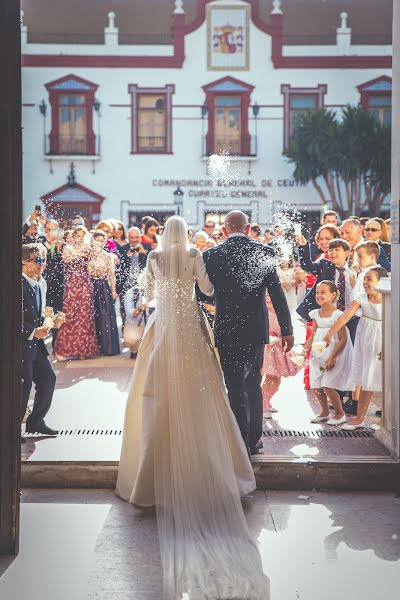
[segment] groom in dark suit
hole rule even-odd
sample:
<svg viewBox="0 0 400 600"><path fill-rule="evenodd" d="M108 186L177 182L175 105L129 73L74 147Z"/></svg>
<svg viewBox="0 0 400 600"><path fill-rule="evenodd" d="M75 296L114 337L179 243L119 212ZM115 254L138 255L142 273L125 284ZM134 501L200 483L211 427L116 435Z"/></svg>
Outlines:
<svg viewBox="0 0 400 600"><path fill-rule="evenodd" d="M264 345L269 342L269 325L265 297L267 288L277 315L282 335L282 342L288 352L293 346L293 331L289 309L276 271L274 253L273 249L249 238L250 225L247 217L242 211L232 211L226 216L223 231L227 239L223 244L210 249L203 254L207 272L214 287L216 310L214 330L215 340L220 356L230 403L249 453L256 454L259 448L262 429L263 404L261 386L261 371L264 354Z"/></svg>

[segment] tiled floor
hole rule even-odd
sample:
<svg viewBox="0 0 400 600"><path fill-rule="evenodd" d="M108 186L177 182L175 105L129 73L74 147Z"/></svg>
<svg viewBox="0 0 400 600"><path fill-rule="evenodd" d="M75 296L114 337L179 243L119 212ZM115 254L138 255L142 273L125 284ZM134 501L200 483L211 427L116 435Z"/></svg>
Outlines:
<svg viewBox="0 0 400 600"><path fill-rule="evenodd" d="M271 583L271 600L378 600L397 600L399 593L400 569L400 497L389 493L304 493L305 499L301 499L302 492L263 492L259 491L244 499L244 507L251 535L258 543L265 571ZM95 490L24 490L21 512L21 547L19 556L12 561L0 558L0 598L6 600L141 600L160 600L161 572L155 515L151 512L145 513L116 498L112 491Z"/></svg>
<svg viewBox="0 0 400 600"><path fill-rule="evenodd" d="M119 457L125 406L134 363L130 358L130 353L125 349L121 355L81 361L53 362L57 377L57 385L50 411L46 419L49 425L69 433L54 439L28 437L28 443L22 446L22 459L30 461L117 461ZM386 454L385 449L374 439L363 438L338 439L314 438L312 434L329 427L317 424L310 424L310 419L319 408L311 392L304 392L302 370L295 377L283 379L279 391L273 399L273 404L278 410L268 422L266 427L271 430L298 430L312 433L299 440L263 437L265 454L292 456L296 459L301 456L350 455L373 455ZM296 344L304 342L304 329L296 322ZM376 420L373 415L377 405L372 404L370 414L370 421Z"/></svg>

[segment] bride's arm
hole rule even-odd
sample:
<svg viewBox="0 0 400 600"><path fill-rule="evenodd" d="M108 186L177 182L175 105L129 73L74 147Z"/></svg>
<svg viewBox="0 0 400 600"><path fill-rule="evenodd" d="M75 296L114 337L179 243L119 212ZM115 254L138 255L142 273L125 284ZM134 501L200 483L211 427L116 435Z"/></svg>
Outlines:
<svg viewBox="0 0 400 600"><path fill-rule="evenodd" d="M151 252L149 254L146 265L144 276L144 297L143 302L148 305L154 300L155 296L155 278L153 268Z"/></svg>
<svg viewBox="0 0 400 600"><path fill-rule="evenodd" d="M194 276L200 289L202 293L209 297L213 296L214 292L214 288L208 276L203 258L199 250L195 249L190 250L192 251L196 251L196 254L194 262Z"/></svg>

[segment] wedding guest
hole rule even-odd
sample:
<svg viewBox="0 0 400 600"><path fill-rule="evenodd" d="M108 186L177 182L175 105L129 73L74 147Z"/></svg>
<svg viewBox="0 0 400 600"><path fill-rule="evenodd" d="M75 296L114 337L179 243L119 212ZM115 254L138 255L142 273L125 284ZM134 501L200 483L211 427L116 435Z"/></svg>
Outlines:
<svg viewBox="0 0 400 600"><path fill-rule="evenodd" d="M112 253L115 257L117 265L119 261L119 256L117 246L113 238L113 234L114 230L113 226L111 222L107 220L102 220L96 225L95 230L99 230L103 232L105 236L106 240L105 246L108 251Z"/></svg>
<svg viewBox="0 0 400 600"><path fill-rule="evenodd" d="M146 222L144 226L144 230L141 239L141 243L145 250L149 252L157 247L158 241L159 227L159 223L155 219L149 218Z"/></svg>
<svg viewBox="0 0 400 600"><path fill-rule="evenodd" d="M358 245L356 250L357 254L357 260L359 269L361 269L354 277L352 284L354 281L352 299L353 300L361 293L363 293L363 284L366 273L373 268L378 267L377 260L379 257L380 251L378 243L371 241L367 241Z"/></svg>
<svg viewBox="0 0 400 600"><path fill-rule="evenodd" d="M216 222L211 219L207 219L204 224L202 232L203 231L208 235L206 236L210 236L215 232L216 228Z"/></svg>
<svg viewBox="0 0 400 600"><path fill-rule="evenodd" d="M190 244L194 243L193 242L193 240L195 233L193 229L189 228L188 231L188 239Z"/></svg>
<svg viewBox="0 0 400 600"><path fill-rule="evenodd" d="M123 250L128 248L129 246L129 242L127 238L126 230L124 224L120 221L116 221L116 226L114 232L114 240L119 250L121 249Z"/></svg>
<svg viewBox="0 0 400 600"><path fill-rule="evenodd" d="M56 381L56 377L48 358L48 353L44 341L49 332L48 328L43 327L45 299L42 294L38 281L41 277L45 263L45 256L38 244L27 244L22 246L22 280L23 302L22 351L22 398L20 418L22 422L25 415L33 381L36 387L33 409L26 422L26 433L38 433L46 435L57 435L58 431L47 426L44 420L50 408Z"/></svg>
<svg viewBox="0 0 400 600"><path fill-rule="evenodd" d="M62 237L64 242L69 245L71 245L73 242L73 229L66 229L68 230L64 230Z"/></svg>
<svg viewBox="0 0 400 600"><path fill-rule="evenodd" d="M338 390L343 392L349 389L352 354L352 346L348 332L344 325L340 328L328 347L323 348L324 339L327 329L333 325L343 312L337 309L336 302L338 295L338 289L332 281L320 281L316 288L316 301L320 308L310 311L310 317L314 320L311 335L304 348L305 352L311 349L310 364L310 383L316 399L320 405L320 413L311 419L311 423L318 423L325 422L329 425L340 425L346 422L346 418ZM332 417L329 411L329 402L335 410Z"/></svg>
<svg viewBox="0 0 400 600"><path fill-rule="evenodd" d="M195 234L193 241L194 245L202 252L206 250L207 248L208 235L205 231L200 231Z"/></svg>
<svg viewBox="0 0 400 600"><path fill-rule="evenodd" d="M97 338L100 354L107 356L112 356L120 353L119 336L114 302L117 297L115 272L114 261L110 253L105 251L106 237L102 231L98 230L93 233L93 242L88 263L88 272L92 279L94 295L94 312Z"/></svg>
<svg viewBox="0 0 400 600"><path fill-rule="evenodd" d="M391 242L391 219L389 218L385 220L386 227L387 231L388 238L388 242Z"/></svg>
<svg viewBox="0 0 400 600"><path fill-rule="evenodd" d="M251 238L256 240L257 241L262 241L261 238L262 238L262 234L260 225L256 223L255 223L251 225L250 232L250 236Z"/></svg>
<svg viewBox="0 0 400 600"><path fill-rule="evenodd" d="M364 231L365 239L368 241L374 241L378 243L380 248L380 255L378 258L378 264L390 272L391 268L390 264L391 250L391 243L390 245L385 220L375 217L369 220L366 225Z"/></svg>
<svg viewBox="0 0 400 600"><path fill-rule="evenodd" d="M357 259L355 249L357 245L363 241L362 232L362 227L361 223L358 218L349 218L342 223L341 230L341 237L346 241L347 241L350 247L350 253L348 261L348 264L350 267L357 264Z"/></svg>
<svg viewBox="0 0 400 600"><path fill-rule="evenodd" d="M39 228L39 222L35 219L31 219L29 226L22 230L25 231L22 236L22 243L25 244L40 243L38 232Z"/></svg>
<svg viewBox="0 0 400 600"><path fill-rule="evenodd" d="M264 243L269 244L273 241L273 233L271 229L268 228L264 230Z"/></svg>
<svg viewBox="0 0 400 600"><path fill-rule="evenodd" d="M61 311L63 304L64 282L64 263L62 257L62 252L64 244L60 237L60 227L58 222L50 218L45 225L45 238L44 245L47 251L46 264L46 268L44 272L44 277L47 283L47 305L53 308L55 313Z"/></svg>
<svg viewBox="0 0 400 600"><path fill-rule="evenodd" d="M338 214L333 210L327 210L323 215L320 227L316 233L311 235L310 245L311 253L311 257L314 261L319 255L319 249L318 243L315 239L318 232L324 225L329 225L337 227L338 225Z"/></svg>
<svg viewBox="0 0 400 600"><path fill-rule="evenodd" d="M365 419L372 396L374 392L382 392L382 294L375 289L382 277L387 277L388 273L381 267L376 267L366 273L363 286L364 290L351 304L344 314L338 318L326 333L324 340L330 344L334 335L361 309L362 313L356 335L354 346L351 371L353 387L360 386L361 391L357 409L357 414L353 421L342 425L341 428L347 431L365 427Z"/></svg>
<svg viewBox="0 0 400 600"><path fill-rule="evenodd" d="M292 257L287 260L281 259L278 264L277 271L280 282L286 298L286 300L291 314L292 316L297 307L297 300L296 287L298 284L298 280Z"/></svg>
<svg viewBox="0 0 400 600"><path fill-rule="evenodd" d="M79 215L75 215L71 220L71 228L74 229L77 227L81 226L85 227L86 225L85 221L82 215L78 214Z"/></svg>
<svg viewBox="0 0 400 600"><path fill-rule="evenodd" d="M271 405L271 401L274 395L278 392L281 382L282 377L286 378L295 375L298 371L300 367L296 366L288 354L283 348L281 330L273 305L268 292L266 292L266 304L268 312L269 332L269 344L265 344L263 365L261 372L263 376L262 386L263 404L263 417L265 426L265 420L271 418L271 413L276 413L277 409Z"/></svg>
<svg viewBox="0 0 400 600"><path fill-rule="evenodd" d="M141 222L141 234L143 234L145 230L145 226L148 221L153 219L153 217L149 215L145 215L147 216L142 217Z"/></svg>
<svg viewBox="0 0 400 600"><path fill-rule="evenodd" d="M64 261L66 277L63 310L66 315L66 323L60 329L55 344L55 353L57 360L63 361L69 358L87 358L99 355L95 324L93 283L87 269L90 251L90 247L87 242L88 230L83 226L77 226L73 233L73 244L64 246L62 257Z"/></svg>
<svg viewBox="0 0 400 600"><path fill-rule="evenodd" d="M144 302L142 290L137 286L128 289L125 294L124 299L125 318L124 337L124 343L130 349L130 358L136 358L137 354L144 331L146 325L148 320L148 309Z"/></svg>
<svg viewBox="0 0 400 600"><path fill-rule="evenodd" d="M211 238L208 238L206 245L206 249L208 249L217 246L217 244L215 240Z"/></svg>
<svg viewBox="0 0 400 600"><path fill-rule="evenodd" d="M365 227L368 222L371 218L372 217L360 217L361 227L362 238L363 236L364 238L364 233Z"/></svg>

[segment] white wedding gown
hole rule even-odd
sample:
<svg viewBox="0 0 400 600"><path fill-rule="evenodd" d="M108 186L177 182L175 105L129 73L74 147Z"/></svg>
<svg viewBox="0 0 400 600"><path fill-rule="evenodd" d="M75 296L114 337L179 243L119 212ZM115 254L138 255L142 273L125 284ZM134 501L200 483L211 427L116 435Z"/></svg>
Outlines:
<svg viewBox="0 0 400 600"><path fill-rule="evenodd" d="M256 545L250 540L240 498L256 488L252 467L235 418L230 408L220 368L195 297L195 281L206 295L214 293L198 249L185 250L173 248L168 252L154 251L149 254L146 272L148 296L155 295L156 310L149 322L138 354L126 408L123 439L116 491L122 499L143 507L156 505L159 537L164 576L164 598L171 600L186 598L190 600L267 600L269 596L268 581L262 571L261 561Z"/></svg>

